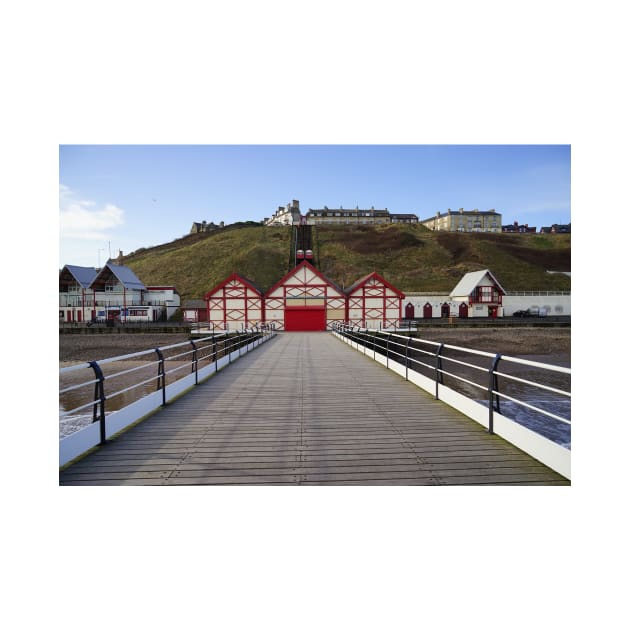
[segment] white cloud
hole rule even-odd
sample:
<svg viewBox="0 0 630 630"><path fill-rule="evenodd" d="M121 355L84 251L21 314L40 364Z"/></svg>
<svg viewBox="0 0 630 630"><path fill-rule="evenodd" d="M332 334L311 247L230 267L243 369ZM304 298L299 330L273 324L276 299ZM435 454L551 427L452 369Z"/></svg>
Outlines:
<svg viewBox="0 0 630 630"><path fill-rule="evenodd" d="M107 240L109 236L109 230L124 224L124 211L113 204L107 204L100 208L96 202L89 200L79 199L75 193L65 185L60 184L59 192L60 214L60 238L65 239L98 240Z"/></svg>

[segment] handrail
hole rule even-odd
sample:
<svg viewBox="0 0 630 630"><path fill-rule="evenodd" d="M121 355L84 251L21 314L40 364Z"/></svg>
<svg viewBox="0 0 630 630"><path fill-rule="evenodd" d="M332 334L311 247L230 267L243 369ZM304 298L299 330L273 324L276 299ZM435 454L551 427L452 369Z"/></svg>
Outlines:
<svg viewBox="0 0 630 630"><path fill-rule="evenodd" d="M167 380L171 384L181 379L173 377L179 371L186 370L195 376L194 385L198 384L199 364L214 364L214 372L218 371L219 360L226 355L231 363L233 353L238 351L240 357L243 346L256 347L268 339L276 335L275 325L256 325L241 331L215 334L164 346L88 362L83 362L76 365L60 368L59 375L63 377L71 373L91 368L94 373L92 378L60 388L59 395L77 391L91 385L95 386L93 396L86 395L87 401L66 410L60 410L60 422L68 423L76 413L90 407L94 408L92 422L100 422L100 444L106 443L105 428L107 402L127 392L141 388L156 382L157 391L161 391L163 407L166 403ZM157 373L114 391L105 393L104 383L141 370L154 369L158 366ZM107 375L103 374L103 366L123 361L152 355L157 355L156 359L143 362L143 364L124 368ZM181 352L168 352L182 348L187 350Z"/></svg>
<svg viewBox="0 0 630 630"><path fill-rule="evenodd" d="M508 400L542 415L570 426L571 420L552 412L538 404L521 399L504 391L506 381L532 388L544 393L570 399L572 393L553 384L540 382L506 372L505 363L534 369L538 371L570 376L572 372L570 368L449 344L432 341L392 332L359 327L337 322L333 327L333 331L342 336L363 347L364 352L369 349L373 351L375 359L377 353L383 357L385 365L389 366L390 361L394 361L404 368L404 377L409 380L409 371L420 373L421 368L428 371L435 383L435 398L439 400L440 386L446 376L456 383L463 383L470 387L484 391L488 408L488 432L493 433L494 412L500 413L500 399ZM445 350L481 359L486 358L490 360L490 365L485 366L445 354ZM459 368L486 375L486 384L475 382L470 375L463 375ZM425 361L420 360L418 354L428 357ZM499 387L499 377L503 382L503 387ZM445 362L449 365L449 369L443 368ZM499 371L499 363L505 367ZM398 341L404 339L404 344ZM404 349L399 353L398 348Z"/></svg>

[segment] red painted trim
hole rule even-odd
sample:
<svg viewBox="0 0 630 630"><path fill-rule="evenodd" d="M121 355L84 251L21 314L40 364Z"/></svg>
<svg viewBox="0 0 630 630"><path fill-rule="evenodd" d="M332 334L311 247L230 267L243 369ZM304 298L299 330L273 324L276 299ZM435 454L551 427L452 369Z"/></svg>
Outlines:
<svg viewBox="0 0 630 630"><path fill-rule="evenodd" d="M316 306L286 306L285 304L284 310L298 310L302 311L321 310L327 310L327 306L326 305Z"/></svg>
<svg viewBox="0 0 630 630"><path fill-rule="evenodd" d="M372 272L359 280L346 291L347 295L351 295L353 293L358 289L365 286L368 281L373 278L379 281L383 285L395 292L399 297L404 298L406 297L404 293L395 287L376 272Z"/></svg>
<svg viewBox="0 0 630 630"><path fill-rule="evenodd" d="M319 271L308 262L309 261L304 260L268 290L264 295L266 297L270 296L273 292L284 284L288 279L296 274L296 272L306 267L322 280L324 284L320 285L307 284L304 286L320 286L331 287L338 295L338 297L344 297L344 292L338 288Z"/></svg>
<svg viewBox="0 0 630 630"><path fill-rule="evenodd" d="M250 283L242 278L235 272L234 272L223 281L205 294L203 298L210 297L225 287L228 283L232 281L236 281L247 287L251 289L258 295L262 297L262 292Z"/></svg>

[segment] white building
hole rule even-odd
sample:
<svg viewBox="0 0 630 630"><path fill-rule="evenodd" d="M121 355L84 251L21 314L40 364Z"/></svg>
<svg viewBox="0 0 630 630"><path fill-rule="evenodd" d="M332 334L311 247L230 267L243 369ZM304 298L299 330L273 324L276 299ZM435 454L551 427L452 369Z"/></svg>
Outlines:
<svg viewBox="0 0 630 630"><path fill-rule="evenodd" d="M492 310L496 308L496 317L511 316L517 311L528 310L532 313L544 316L571 316L571 292L554 291L528 291L507 293L488 269L466 274L449 294L429 293L425 292L407 293L403 303L404 319L452 317L492 317Z"/></svg>
<svg viewBox="0 0 630 630"><path fill-rule="evenodd" d="M171 286L160 286L146 287L128 267L109 262L99 271L93 268L67 265L60 271L59 282L59 322L112 321L128 322L141 321L156 321L171 317L180 305L180 297L175 288Z"/></svg>
<svg viewBox="0 0 630 630"><path fill-rule="evenodd" d="M288 203L286 207L279 207L270 218L265 218L263 221L264 225L271 226L284 226L299 225L301 221L301 215L299 205L299 200L293 200L292 202Z"/></svg>

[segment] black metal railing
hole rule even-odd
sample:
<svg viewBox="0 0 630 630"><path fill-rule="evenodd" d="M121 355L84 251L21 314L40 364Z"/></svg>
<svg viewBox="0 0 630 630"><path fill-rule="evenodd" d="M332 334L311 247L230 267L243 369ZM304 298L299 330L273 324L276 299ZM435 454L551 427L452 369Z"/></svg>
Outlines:
<svg viewBox="0 0 630 630"><path fill-rule="evenodd" d="M162 406L166 405L166 386L189 374L194 373L195 386L199 383L199 368L214 364L214 372L218 371L219 360L227 356L230 364L235 351L241 356L244 347L252 345L256 347L276 334L275 327L264 325L240 331L215 334L184 342L94 361L60 369L60 407L71 407L60 411L60 424L83 410L92 409L92 422L100 422L100 444L106 443L105 425L108 408L117 397L125 397L125 404L116 406L120 408L143 397L150 391L160 391L162 395ZM92 370L94 378L86 380L81 376L87 367ZM70 404L61 405L62 397L70 399ZM124 386L115 389L113 384L123 382ZM94 384L93 395L89 394L88 388ZM79 382L72 382L75 375L79 375ZM112 372L107 369L113 367Z"/></svg>
<svg viewBox="0 0 630 630"><path fill-rule="evenodd" d="M335 324L332 331L355 343L376 360L378 353L388 368L394 362L404 367L404 376L408 381L410 370L421 374L435 383L434 396L439 400L440 386L444 385L470 398L484 400L488 407L488 429L491 434L494 430L494 413L501 413L501 401L505 401L557 422L570 426L570 405L567 417L558 413L558 401L565 401L570 398L570 368L543 363L426 340L412 336L342 324ZM532 391L539 393L532 403Z"/></svg>

